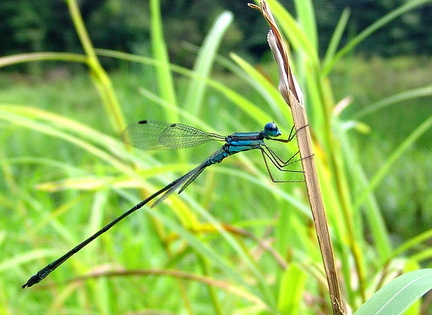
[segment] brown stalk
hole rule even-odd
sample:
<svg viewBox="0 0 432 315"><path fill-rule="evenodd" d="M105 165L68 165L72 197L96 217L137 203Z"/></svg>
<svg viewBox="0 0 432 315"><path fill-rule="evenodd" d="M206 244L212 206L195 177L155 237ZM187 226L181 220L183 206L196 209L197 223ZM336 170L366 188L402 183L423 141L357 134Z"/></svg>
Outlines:
<svg viewBox="0 0 432 315"><path fill-rule="evenodd" d="M312 213L313 219L323 261L324 268L326 275L333 314L346 314L344 301L341 294L336 265L322 197L315 164L309 127L305 108L303 105L303 98L302 93L293 75L289 61L288 54L288 47L283 40L276 23L265 0L260 0L260 6L252 4L248 4L252 8L260 10L270 26L268 34L268 40L269 44L279 68L279 91L290 108L292 113L295 128L297 131L297 139L305 178L305 182Z"/></svg>

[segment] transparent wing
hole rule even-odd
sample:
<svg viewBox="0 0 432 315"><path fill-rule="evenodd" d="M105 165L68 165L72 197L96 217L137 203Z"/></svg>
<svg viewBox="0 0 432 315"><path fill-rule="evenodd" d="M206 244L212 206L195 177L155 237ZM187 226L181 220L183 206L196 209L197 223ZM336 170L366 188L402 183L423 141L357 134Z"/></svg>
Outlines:
<svg viewBox="0 0 432 315"><path fill-rule="evenodd" d="M211 140L224 140L226 137L212 133L208 133L194 127L177 123L172 124L164 122L147 120L144 120L130 125L121 133L121 140L125 143L141 149L150 150L161 150L185 148L199 145Z"/></svg>

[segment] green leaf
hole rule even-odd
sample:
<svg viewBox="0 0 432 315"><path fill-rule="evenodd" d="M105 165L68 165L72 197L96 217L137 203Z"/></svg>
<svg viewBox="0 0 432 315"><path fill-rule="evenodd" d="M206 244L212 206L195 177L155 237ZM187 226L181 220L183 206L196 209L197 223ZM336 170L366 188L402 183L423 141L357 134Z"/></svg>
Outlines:
<svg viewBox="0 0 432 315"><path fill-rule="evenodd" d="M355 315L388 314L394 315L401 314L412 304L427 292L432 289L432 269L421 269L400 276L389 283L377 292L364 304L354 313Z"/></svg>
<svg viewBox="0 0 432 315"><path fill-rule="evenodd" d="M299 266L295 264L291 264L289 268L286 269L283 275L279 292L278 307L279 311L283 314L300 314L300 306L302 301L307 275Z"/></svg>
<svg viewBox="0 0 432 315"><path fill-rule="evenodd" d="M176 96L172 74L169 67L170 67L167 46L163 37L163 26L160 8L160 4L159 0L150 0L151 16L151 35L152 51L154 59L158 61L158 67L156 68L159 93L164 100L173 104L177 104ZM178 121L175 112L169 111L166 113L168 121Z"/></svg>
<svg viewBox="0 0 432 315"><path fill-rule="evenodd" d="M185 103L187 111L196 116L200 112L207 83L204 79L207 79L213 66L217 51L222 40L223 36L233 20L233 16L231 12L225 11L217 19L208 35L206 37L202 47L201 48L194 67L194 72L198 75L191 78Z"/></svg>

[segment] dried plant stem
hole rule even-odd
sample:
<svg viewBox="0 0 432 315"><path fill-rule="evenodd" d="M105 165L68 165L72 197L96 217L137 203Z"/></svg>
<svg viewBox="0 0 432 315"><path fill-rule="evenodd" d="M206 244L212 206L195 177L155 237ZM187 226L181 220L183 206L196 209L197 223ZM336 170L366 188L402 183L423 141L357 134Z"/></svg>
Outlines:
<svg viewBox="0 0 432 315"><path fill-rule="evenodd" d="M271 28L268 34L268 41L279 68L280 80L279 85L279 89L283 97L289 106L291 110L295 127L297 131L297 139L305 177L305 181L314 223L328 284L333 314L345 314L345 305L341 293L333 251L330 235L328 228L326 216L315 164L309 127L305 108L303 105L303 96L290 67L288 56L288 50L279 31L276 23L265 1L262 0L259 7L250 3L251 8L260 9Z"/></svg>
<svg viewBox="0 0 432 315"><path fill-rule="evenodd" d="M332 245L328 228L326 216L315 164L312 148L312 144L310 135L309 128L301 128L308 125L308 123L305 109L300 104L292 93L288 90L288 97L290 101L290 107L292 112L294 124L297 131L297 138L304 172L307 191L312 213L316 232L321 253L328 284L331 302L333 310L333 314L345 314L344 307L344 303L341 294Z"/></svg>

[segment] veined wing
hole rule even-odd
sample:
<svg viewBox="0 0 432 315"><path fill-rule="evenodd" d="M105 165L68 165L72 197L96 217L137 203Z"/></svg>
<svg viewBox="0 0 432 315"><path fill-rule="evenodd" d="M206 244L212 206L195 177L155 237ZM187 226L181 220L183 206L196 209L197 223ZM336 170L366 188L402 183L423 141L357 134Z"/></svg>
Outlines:
<svg viewBox="0 0 432 315"><path fill-rule="evenodd" d="M226 137L212 133L208 133L194 127L178 123L171 124L165 122L148 120L144 120L130 125L121 133L121 138L124 143L131 145L135 147L147 150L156 150L177 149L191 147L199 145L211 140L219 140L223 141Z"/></svg>

